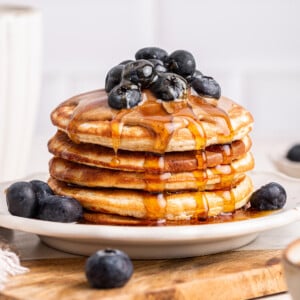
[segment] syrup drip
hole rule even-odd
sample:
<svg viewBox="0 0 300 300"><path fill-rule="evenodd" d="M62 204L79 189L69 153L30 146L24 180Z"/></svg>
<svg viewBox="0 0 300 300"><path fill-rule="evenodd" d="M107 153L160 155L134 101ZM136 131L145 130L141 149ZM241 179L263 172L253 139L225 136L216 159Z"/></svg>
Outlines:
<svg viewBox="0 0 300 300"><path fill-rule="evenodd" d="M195 198L197 205L197 207L196 214L193 216L197 219L206 219L208 218L208 214L209 208L208 203L205 192L197 192Z"/></svg>
<svg viewBox="0 0 300 300"><path fill-rule="evenodd" d="M227 139L229 136L232 140L233 132L231 123L227 113L224 108L221 107L221 105L214 106L205 101L204 99L190 94L189 100L190 104L193 108L195 115L199 115L199 120L205 120L213 124L217 124L216 128L220 131L215 133L218 134L221 143L223 144L222 137L224 138L224 144L225 142L225 138Z"/></svg>
<svg viewBox="0 0 300 300"><path fill-rule="evenodd" d="M144 164L144 169L148 171L144 173L144 181L146 185L146 190L152 192L161 192L165 190L165 183L166 179L170 176L170 173L162 173L162 171L164 167L164 156L162 155L157 155L149 153L147 153L145 157Z"/></svg>
<svg viewBox="0 0 300 300"><path fill-rule="evenodd" d="M231 190L223 191L225 190L218 192L216 193L220 195L219 196L223 198L224 203L223 204L223 212L226 213L235 211L235 205L236 199L233 191Z"/></svg>
<svg viewBox="0 0 300 300"><path fill-rule="evenodd" d="M152 194L151 196L145 197L144 198L143 203L144 201L144 205L147 212L147 218L150 219L161 219L164 215L165 217L166 205L166 201L162 192L157 194Z"/></svg>
<svg viewBox="0 0 300 300"><path fill-rule="evenodd" d="M165 166L165 159L163 155L157 155L153 153L146 153L145 156L143 167L145 170L149 170L150 174L152 172L158 173L157 172L161 173Z"/></svg>
<svg viewBox="0 0 300 300"><path fill-rule="evenodd" d="M207 167L207 156L206 151L202 149L203 150L197 150L196 152L196 156L195 154L197 161L197 168L200 169L206 169Z"/></svg>
<svg viewBox="0 0 300 300"><path fill-rule="evenodd" d="M123 127L122 118L127 112L126 110L122 110L111 122L111 131L112 143L112 147L116 155L120 146L122 131Z"/></svg>
<svg viewBox="0 0 300 300"><path fill-rule="evenodd" d="M228 158L232 157L232 145L230 144L224 144L222 148L221 146L222 155L223 157L223 161L227 161L228 159Z"/></svg>
<svg viewBox="0 0 300 300"><path fill-rule="evenodd" d="M112 112L106 109L106 114L103 113L103 109L104 107L108 108L107 100L107 96L105 91L96 91L91 93L81 95L80 100L77 104L76 108L75 108L70 121L66 129L67 129L68 135L73 142L79 143L80 141L78 134L80 130L80 126L87 122L91 122L108 119L111 120L112 118ZM96 127L94 130L96 134Z"/></svg>
<svg viewBox="0 0 300 300"><path fill-rule="evenodd" d="M146 172L145 174L144 172L144 181L146 185L146 190L150 192L162 192L165 190L166 182L166 181L171 175L170 173L156 174Z"/></svg>
<svg viewBox="0 0 300 300"><path fill-rule="evenodd" d="M203 191L207 183L208 176L207 175L207 170L205 169L203 170L197 170L193 172L193 174L195 178L198 190Z"/></svg>
<svg viewBox="0 0 300 300"><path fill-rule="evenodd" d="M114 168L114 167L118 167L120 163L120 161L117 155L115 153L115 155L110 162L110 166Z"/></svg>

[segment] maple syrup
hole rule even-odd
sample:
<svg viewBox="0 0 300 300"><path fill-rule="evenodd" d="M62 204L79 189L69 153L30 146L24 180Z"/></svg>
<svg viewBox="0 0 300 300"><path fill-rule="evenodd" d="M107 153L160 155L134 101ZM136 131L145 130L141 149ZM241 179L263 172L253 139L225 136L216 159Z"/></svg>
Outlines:
<svg viewBox="0 0 300 300"><path fill-rule="evenodd" d="M188 94L186 98L178 101L172 101L168 102L157 100L147 89L143 93L143 103L130 109L115 110L108 107L107 98L107 93L103 90L89 94L82 95L71 117L71 119L67 127L67 131L70 137L73 141L78 142L81 129L86 122L94 123L104 120L110 122L111 129L112 147L116 153L120 147L122 132L124 126L139 126L148 128L153 135L155 141L153 151L157 153L164 153L173 134L178 128L187 128L190 132L194 139L196 150L204 149L207 145L205 131L202 120L207 120L210 124L215 124L218 129L217 134L222 144L222 139L227 140L233 136L233 130L227 113L222 107L224 104L214 106L201 97ZM97 134L97 126L88 129Z"/></svg>
<svg viewBox="0 0 300 300"><path fill-rule="evenodd" d="M117 167L119 163L117 154L122 145L122 133L125 126L139 126L147 128L153 134L154 144L153 153L145 154L144 170L150 170L143 175L147 191L154 192L151 196L144 197L144 203L147 213L147 219L152 220L165 215L166 203L164 195L165 185L167 173L161 173L165 166L165 158L164 154L171 138L175 131L181 128L187 128L194 140L195 155L197 162L197 167L193 173L199 192L194 192L193 196L197 205L196 213L188 224L214 223L229 220L234 221L238 218L250 217L248 212L242 211L212 218L208 217L209 208L205 193L201 192L207 183L207 157L205 149L207 145L206 129L203 120L217 128L218 142L232 140L233 132L229 116L226 112L230 110L227 106L233 105L231 102L213 105L201 97L193 95L189 92L186 98L178 101L159 101L147 90L143 91L143 100L141 104L129 109L115 110L108 107L107 94L103 90L96 93L83 95L73 113L67 129L70 138L75 142L79 142L80 127L84 127L85 122L93 123L102 120L109 122L111 130L112 147L116 155L109 164L113 167ZM224 213L235 211L235 195L231 190L225 191L215 191L224 197ZM232 147L229 143L217 148L217 152L221 152L224 161L229 161L232 156ZM234 174L233 167L221 165L216 167L216 173L226 174L224 181ZM186 224L186 222L168 222L164 224ZM96 125L92 134L97 134L98 127ZM110 222L114 225L114 217L110 217Z"/></svg>
<svg viewBox="0 0 300 300"><path fill-rule="evenodd" d="M198 218L193 218L189 220L185 220L171 221L163 219L156 220L150 219L139 219L131 217L127 217L109 214L101 213L93 213L89 212L83 216L85 216L86 220L81 220L80 224L101 225L108 225L131 226L175 226L198 225L215 224L229 222L235 222L252 219L258 218L270 215L278 212L280 210L272 211L259 211L253 210L249 208L242 208L230 213L223 213L213 217L209 217L204 214L202 216L200 213Z"/></svg>

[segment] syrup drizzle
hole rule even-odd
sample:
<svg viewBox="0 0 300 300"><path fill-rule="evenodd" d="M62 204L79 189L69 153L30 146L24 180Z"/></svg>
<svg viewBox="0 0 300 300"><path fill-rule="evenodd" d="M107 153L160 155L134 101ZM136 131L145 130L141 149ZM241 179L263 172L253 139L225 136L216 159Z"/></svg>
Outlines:
<svg viewBox="0 0 300 300"><path fill-rule="evenodd" d="M217 104L216 106L209 103L201 97L188 94L185 100L167 102L159 101L148 91L144 91L144 100L142 104L130 109L124 109L119 111L109 108L107 102L107 95L103 90L98 92L82 95L74 112L67 128L68 135L75 142L79 142L78 130L86 122L96 122L100 120L105 120L110 122L111 130L112 148L114 149L115 155L111 162L111 166L118 166L119 162L117 155L118 150L121 145L121 139L124 126L142 126L148 129L153 135L155 141L153 151L160 155L146 154L143 168L161 172L165 163L163 154L166 150L173 133L180 128L187 128L194 139L196 157L199 169L193 172L199 190L203 190L207 180L207 158L205 150L207 143L206 131L202 121L204 120L212 124L216 125L218 139L221 143L227 141L228 137L232 140L233 132L230 120L226 111L230 109ZM152 219L156 219L165 214L166 202L163 193L156 193L165 189L165 179L166 173L162 174L159 179L150 172L145 172L144 178L148 191L157 191L150 196L144 196L144 204L147 211L147 218ZM205 193L199 191L194 197L197 207L195 215L196 218L207 218L209 209ZM235 198L233 193L229 191L225 193L224 208L224 212L234 211L235 207ZM222 155L224 159L230 157L232 153L232 147L229 145L222 148ZM97 134L97 126L95 126L93 134ZM233 170L228 170L231 175Z"/></svg>

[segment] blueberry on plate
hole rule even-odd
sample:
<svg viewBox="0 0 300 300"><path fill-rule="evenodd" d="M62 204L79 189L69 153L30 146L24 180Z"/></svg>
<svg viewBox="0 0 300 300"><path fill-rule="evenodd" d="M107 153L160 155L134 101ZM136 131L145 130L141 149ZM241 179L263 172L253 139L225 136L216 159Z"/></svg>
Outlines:
<svg viewBox="0 0 300 300"><path fill-rule="evenodd" d="M167 72L167 70L162 61L157 59L148 59L154 66L154 70L157 72Z"/></svg>
<svg viewBox="0 0 300 300"><path fill-rule="evenodd" d="M31 184L36 196L39 203L46 197L50 195L54 195L54 194L52 190L47 183L40 180L34 180L30 181Z"/></svg>
<svg viewBox="0 0 300 300"><path fill-rule="evenodd" d="M257 210L274 210L282 208L285 204L286 202L286 197L287 197L285 189L279 184L274 182L272 182L263 186L252 194L250 198L251 208L253 208Z"/></svg>
<svg viewBox="0 0 300 300"><path fill-rule="evenodd" d="M98 251L89 257L86 262L85 269L86 276L91 287L101 289L107 289L112 288L121 287L125 285L132 275L133 271L133 265L130 259L127 254L119 250L109 249Z"/></svg>
<svg viewBox="0 0 300 300"><path fill-rule="evenodd" d="M112 89L108 96L108 102L109 106L115 109L118 109L131 108L137 105L142 99L142 95L139 86L130 82L126 81L122 81L121 84Z"/></svg>
<svg viewBox="0 0 300 300"><path fill-rule="evenodd" d="M168 101L181 98L185 95L187 87L187 84L184 78L174 73L158 73L158 77L156 81L150 86L150 89L155 96L159 99L166 101Z"/></svg>
<svg viewBox="0 0 300 300"><path fill-rule="evenodd" d="M139 60L126 64L123 71L122 76L124 80L127 80L137 85L139 85L143 88L147 88L153 81L156 74L154 71L154 65L148 60L146 60L142 59L144 60Z"/></svg>
<svg viewBox="0 0 300 300"><path fill-rule="evenodd" d="M124 65L122 64L118 64L120 65L115 66L111 69L109 71L106 76L105 83L105 91L108 93L117 85L121 82L123 69L124 69Z"/></svg>
<svg viewBox="0 0 300 300"><path fill-rule="evenodd" d="M197 76L191 83L191 85L196 92L201 96L209 97L217 99L219 99L221 95L221 90L220 86L212 77L206 76Z"/></svg>
<svg viewBox="0 0 300 300"><path fill-rule="evenodd" d="M196 64L195 60L193 56L190 52L183 50L179 50L175 51L166 58L165 64L169 72L172 72L180 75L184 77L190 76L194 73L196 68Z"/></svg>
<svg viewBox="0 0 300 300"><path fill-rule="evenodd" d="M296 162L300 162L300 144L296 144L291 147L287 153L286 157L290 160Z"/></svg>
<svg viewBox="0 0 300 300"><path fill-rule="evenodd" d="M203 73L198 70L194 70L196 71L191 75L187 76L186 79L188 83L191 83L194 79L199 78L200 78L200 80L203 75Z"/></svg>
<svg viewBox="0 0 300 300"><path fill-rule="evenodd" d="M150 59L157 59L163 61L167 58L168 54L166 51L160 48L156 47L146 47L137 51L135 55L136 60L143 59L149 60Z"/></svg>
<svg viewBox="0 0 300 300"><path fill-rule="evenodd" d="M31 183L20 181L10 185L6 191L6 198L8 210L12 215L29 218L33 217L37 214L38 206L38 201L33 187Z"/></svg>
<svg viewBox="0 0 300 300"><path fill-rule="evenodd" d="M49 221L69 223L70 222L75 222L79 221L82 217L83 213L83 209L80 203L76 199L69 197L54 195L49 195L43 199L43 200L40 204L37 216L38 219Z"/></svg>

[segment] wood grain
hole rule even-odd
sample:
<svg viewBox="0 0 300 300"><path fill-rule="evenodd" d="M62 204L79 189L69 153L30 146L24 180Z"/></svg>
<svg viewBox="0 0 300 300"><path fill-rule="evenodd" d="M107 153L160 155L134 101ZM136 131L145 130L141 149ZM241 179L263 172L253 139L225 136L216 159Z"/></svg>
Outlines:
<svg viewBox="0 0 300 300"><path fill-rule="evenodd" d="M188 299L223 300L247 299L282 292L287 289L285 284L280 260L281 256L281 250L265 250L261 251L238 251L200 257L183 259L142 261L134 261L134 275L127 284L122 288L106 290L98 290L90 288L85 278L84 267L86 258L52 259L25 262L22 264L30 268L29 273L12 277L0 295L0 299L41 299L45 300L52 299L67 299L78 300L87 299L91 300L95 299L148 300L157 299L161 300L170 299Z"/></svg>

